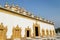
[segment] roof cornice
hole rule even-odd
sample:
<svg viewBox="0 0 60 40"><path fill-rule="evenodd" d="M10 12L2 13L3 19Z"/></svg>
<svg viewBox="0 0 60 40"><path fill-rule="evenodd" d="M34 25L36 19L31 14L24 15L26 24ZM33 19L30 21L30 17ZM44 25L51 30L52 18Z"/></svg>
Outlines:
<svg viewBox="0 0 60 40"><path fill-rule="evenodd" d="M50 21L40 17L32 15L31 13L23 10L23 12L19 12L15 11L12 9L10 7L10 10L8 5L8 8L2 7L0 5L0 10L3 10L11 12L15 14L27 17L33 19L44 22L50 24L54 25L54 22ZM19 11L19 10L18 9L18 11ZM24 14L24 12L25 12L25 13Z"/></svg>

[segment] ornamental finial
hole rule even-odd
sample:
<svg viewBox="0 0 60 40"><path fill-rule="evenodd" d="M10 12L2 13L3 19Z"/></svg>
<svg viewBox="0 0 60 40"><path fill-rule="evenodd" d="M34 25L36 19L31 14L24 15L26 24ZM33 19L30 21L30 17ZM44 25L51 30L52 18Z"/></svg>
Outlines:
<svg viewBox="0 0 60 40"><path fill-rule="evenodd" d="M16 27L17 28L19 28L18 24Z"/></svg>
<svg viewBox="0 0 60 40"><path fill-rule="evenodd" d="M7 2L6 2L4 7L8 9L10 8L10 7Z"/></svg>
<svg viewBox="0 0 60 40"><path fill-rule="evenodd" d="M2 27L3 27L3 23L0 24L1 26Z"/></svg>

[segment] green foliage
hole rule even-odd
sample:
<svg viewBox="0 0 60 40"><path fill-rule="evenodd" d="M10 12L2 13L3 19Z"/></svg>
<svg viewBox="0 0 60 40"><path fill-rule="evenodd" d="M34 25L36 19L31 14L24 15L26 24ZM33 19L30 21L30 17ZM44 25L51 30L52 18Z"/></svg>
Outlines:
<svg viewBox="0 0 60 40"><path fill-rule="evenodd" d="M59 32L60 34L60 28L56 28L55 30L57 34Z"/></svg>

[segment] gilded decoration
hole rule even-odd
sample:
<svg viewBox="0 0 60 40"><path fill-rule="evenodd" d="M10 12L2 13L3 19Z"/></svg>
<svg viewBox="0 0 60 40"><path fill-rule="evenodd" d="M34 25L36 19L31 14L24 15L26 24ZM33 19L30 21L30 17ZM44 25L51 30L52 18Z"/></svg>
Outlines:
<svg viewBox="0 0 60 40"><path fill-rule="evenodd" d="M21 39L21 27L20 29L18 25L14 28L13 26L12 36L12 40L17 39Z"/></svg>
<svg viewBox="0 0 60 40"><path fill-rule="evenodd" d="M4 26L2 22L0 25L0 40L6 40L7 38L6 34L7 30L7 27Z"/></svg>
<svg viewBox="0 0 60 40"><path fill-rule="evenodd" d="M4 7L5 8L9 10L10 8L10 7L6 1L6 3Z"/></svg>
<svg viewBox="0 0 60 40"><path fill-rule="evenodd" d="M46 32L46 36L49 36L49 32L47 28Z"/></svg>
<svg viewBox="0 0 60 40"><path fill-rule="evenodd" d="M9 14L16 16L18 16L22 18L30 19L36 21L37 19L37 21L41 22L55 26L54 25L54 23L43 18L35 16L31 14L29 13L31 12L28 12L23 9L18 7L18 6L13 5L9 6L6 2L6 5L3 7L0 6L0 12L7 14L11 15ZM15 27L13 27L11 39L14 40L20 40L21 38L21 27L20 29L18 25ZM33 34L32 32L33 38L40 37L40 28L40 24L39 24L36 22L37 23L33 23ZM0 25L0 40L6 40L7 38L6 37L7 27L4 26L2 22ZM41 31L42 31L41 34L42 32L42 37L44 37L45 35L45 31L46 31L46 36L51 35L50 36L52 37L56 35L55 30L49 30L51 31L46 30L44 30L44 27ZM31 28L27 27L26 29L25 27L25 35L24 35L26 39L27 35L27 31L29 31L29 37L31 37ZM35 35L38 34L37 36ZM25 13L26 13L26 14L25 15ZM49 35L49 33L50 33L50 34ZM23 37L22 36L22 38L23 38Z"/></svg>
<svg viewBox="0 0 60 40"><path fill-rule="evenodd" d="M42 37L46 36L45 35L45 31L46 30L42 29Z"/></svg>
<svg viewBox="0 0 60 40"><path fill-rule="evenodd" d="M26 29L25 27L25 37L29 38L27 36L27 31L29 31L29 37L31 37L31 30L28 26Z"/></svg>
<svg viewBox="0 0 60 40"><path fill-rule="evenodd" d="M33 37L35 38L36 37L40 37L40 25L36 22L37 23L33 23ZM37 32L38 30L38 36L36 36L35 26L36 27L38 28Z"/></svg>
<svg viewBox="0 0 60 40"><path fill-rule="evenodd" d="M54 29L53 32L53 36L57 35L56 34Z"/></svg>
<svg viewBox="0 0 60 40"><path fill-rule="evenodd" d="M52 38L53 34L52 30L50 30L50 31L50 35Z"/></svg>
<svg viewBox="0 0 60 40"><path fill-rule="evenodd" d="M55 31L54 30L50 30L50 36L53 37L56 35Z"/></svg>

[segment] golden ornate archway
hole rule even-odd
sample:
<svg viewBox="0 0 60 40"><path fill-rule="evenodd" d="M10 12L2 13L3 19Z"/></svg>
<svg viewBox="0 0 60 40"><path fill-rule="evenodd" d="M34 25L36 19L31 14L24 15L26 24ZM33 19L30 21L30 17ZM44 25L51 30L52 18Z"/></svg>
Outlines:
<svg viewBox="0 0 60 40"><path fill-rule="evenodd" d="M0 40L6 40L7 38L6 34L7 30L7 27L4 27L3 23L1 23L0 26Z"/></svg>
<svg viewBox="0 0 60 40"><path fill-rule="evenodd" d="M52 30L50 30L50 35L52 38L53 33L52 35Z"/></svg>
<svg viewBox="0 0 60 40"><path fill-rule="evenodd" d="M46 30L42 29L42 37L46 36L45 35L45 31Z"/></svg>
<svg viewBox="0 0 60 40"><path fill-rule="evenodd" d="M46 31L46 36L49 36L49 32L47 28Z"/></svg>
<svg viewBox="0 0 60 40"><path fill-rule="evenodd" d="M21 27L20 29L18 25L17 24L16 28L13 28L12 35L12 40L21 40Z"/></svg>
<svg viewBox="0 0 60 40"><path fill-rule="evenodd" d="M53 32L53 36L57 35L56 34L54 29L52 32Z"/></svg>

